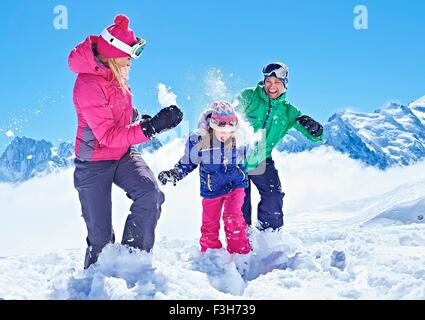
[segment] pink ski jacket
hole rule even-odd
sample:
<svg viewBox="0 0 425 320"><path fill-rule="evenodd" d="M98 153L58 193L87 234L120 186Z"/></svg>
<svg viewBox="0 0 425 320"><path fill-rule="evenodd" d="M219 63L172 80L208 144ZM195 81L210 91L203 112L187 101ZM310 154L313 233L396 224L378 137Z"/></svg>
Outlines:
<svg viewBox="0 0 425 320"><path fill-rule="evenodd" d="M120 87L118 82L114 77L112 71L95 58L94 51L98 40L98 36L89 36L86 40L77 45L70 53L68 60L71 71L78 75L74 86L73 99L78 119L78 126L75 147L75 154L78 159L86 161L111 160L119 160L127 151L131 145L143 143L150 140L144 134L138 122L134 123L139 114L132 104L132 97L124 92Z"/></svg>

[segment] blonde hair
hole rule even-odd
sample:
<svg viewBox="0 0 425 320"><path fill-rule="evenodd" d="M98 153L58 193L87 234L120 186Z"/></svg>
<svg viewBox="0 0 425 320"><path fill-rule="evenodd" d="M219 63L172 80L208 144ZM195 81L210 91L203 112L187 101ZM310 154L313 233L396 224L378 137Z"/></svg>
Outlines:
<svg viewBox="0 0 425 320"><path fill-rule="evenodd" d="M209 128L207 133L201 136L201 140L200 140L197 145L201 151L207 149L212 148L211 142L213 137L214 131L212 128ZM233 136L232 138L227 140L225 143L225 148L229 150L230 150L234 147L232 146L236 146L236 140Z"/></svg>
<svg viewBox="0 0 425 320"><path fill-rule="evenodd" d="M129 95L133 95L132 94L129 87L126 82L128 78L129 74L129 69L128 67L124 67L120 68L114 58L107 58L99 54L98 56L99 60L108 65L113 74L115 79L118 81L119 85L123 92Z"/></svg>

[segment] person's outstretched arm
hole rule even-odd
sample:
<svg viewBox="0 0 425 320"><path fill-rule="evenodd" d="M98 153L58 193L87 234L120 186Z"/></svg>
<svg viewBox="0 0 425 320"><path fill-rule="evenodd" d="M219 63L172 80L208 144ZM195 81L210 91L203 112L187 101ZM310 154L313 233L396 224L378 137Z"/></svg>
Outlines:
<svg viewBox="0 0 425 320"><path fill-rule="evenodd" d="M251 102L254 91L252 88L247 88L249 89L245 89L237 96L236 101L237 99L237 105L235 109L236 111L237 112L242 115L245 115L245 112Z"/></svg>
<svg viewBox="0 0 425 320"><path fill-rule="evenodd" d="M177 182L181 180L198 167L200 160L197 156L197 145L199 140L198 137L193 135L187 140L184 155L177 163L172 169L160 172L158 176L158 180L164 185L168 182L172 182L175 187Z"/></svg>
<svg viewBox="0 0 425 320"><path fill-rule="evenodd" d="M291 114L292 123L291 127L295 129L305 136L308 139L313 142L317 142L322 141L324 132L323 127L321 124L309 116L303 114L295 107L289 103L287 105L291 110L290 114Z"/></svg>

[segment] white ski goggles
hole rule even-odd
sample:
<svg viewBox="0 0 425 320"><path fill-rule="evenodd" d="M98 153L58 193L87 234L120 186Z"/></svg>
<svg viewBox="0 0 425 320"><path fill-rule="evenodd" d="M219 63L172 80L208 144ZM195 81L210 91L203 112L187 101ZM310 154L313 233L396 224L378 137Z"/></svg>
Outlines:
<svg viewBox="0 0 425 320"><path fill-rule="evenodd" d="M272 63L265 66L264 67L262 71L265 78L272 76L274 76L280 79L281 79L285 86L286 87L288 83L288 74L289 74L287 66L281 63Z"/></svg>
<svg viewBox="0 0 425 320"><path fill-rule="evenodd" d="M278 78L287 78L288 76L288 69L286 65L279 63L272 63L265 66L264 67L262 71L265 77L266 76L270 76L274 73Z"/></svg>
<svg viewBox="0 0 425 320"><path fill-rule="evenodd" d="M111 45L120 50L128 54L131 58L138 59L143 51L145 46L146 42L145 40L141 38L137 38L137 42L131 46L125 43L119 39L110 34L108 30L104 29L101 34L101 37Z"/></svg>

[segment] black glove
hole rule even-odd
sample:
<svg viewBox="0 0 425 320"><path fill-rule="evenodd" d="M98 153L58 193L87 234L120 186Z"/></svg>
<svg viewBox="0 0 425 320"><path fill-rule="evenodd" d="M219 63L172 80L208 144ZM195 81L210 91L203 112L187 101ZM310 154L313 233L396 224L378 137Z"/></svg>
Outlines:
<svg viewBox="0 0 425 320"><path fill-rule="evenodd" d="M183 113L177 106L173 105L168 107L164 108L157 114L151 118L144 119L140 123L143 131L146 137L150 138L154 135L173 128L177 126L181 122L183 118Z"/></svg>
<svg viewBox="0 0 425 320"><path fill-rule="evenodd" d="M142 115L141 116L142 121L143 120L147 120L152 118L150 115L144 114Z"/></svg>
<svg viewBox="0 0 425 320"><path fill-rule="evenodd" d="M308 131L308 133L315 137L319 137L322 135L323 131L323 126L319 123L311 118L311 117L304 115L297 118L296 117L296 121Z"/></svg>
<svg viewBox="0 0 425 320"><path fill-rule="evenodd" d="M158 179L162 184L162 185L166 185L167 182L172 182L175 187L178 180L179 182L180 178L179 171L177 168L173 168L173 169L166 171L159 172Z"/></svg>

